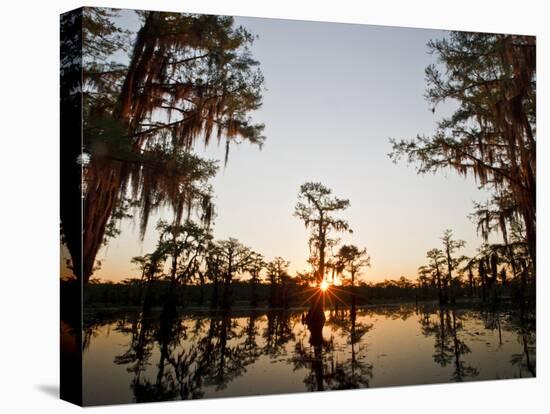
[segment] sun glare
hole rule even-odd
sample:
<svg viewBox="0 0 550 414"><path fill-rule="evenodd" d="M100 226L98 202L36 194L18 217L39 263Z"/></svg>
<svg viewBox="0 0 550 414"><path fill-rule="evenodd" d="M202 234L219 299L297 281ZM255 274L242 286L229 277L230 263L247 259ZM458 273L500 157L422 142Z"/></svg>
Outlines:
<svg viewBox="0 0 550 414"><path fill-rule="evenodd" d="M329 285L327 281L325 280L323 280L320 285L320 289L323 291L326 291L328 289Z"/></svg>

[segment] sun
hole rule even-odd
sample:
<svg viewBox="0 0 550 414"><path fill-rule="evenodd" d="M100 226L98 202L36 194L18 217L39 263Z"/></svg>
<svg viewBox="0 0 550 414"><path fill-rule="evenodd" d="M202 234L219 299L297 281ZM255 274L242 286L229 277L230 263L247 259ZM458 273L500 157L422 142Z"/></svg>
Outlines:
<svg viewBox="0 0 550 414"><path fill-rule="evenodd" d="M329 284L328 283L326 280L323 280L320 285L320 289L323 291L325 291L329 288Z"/></svg>

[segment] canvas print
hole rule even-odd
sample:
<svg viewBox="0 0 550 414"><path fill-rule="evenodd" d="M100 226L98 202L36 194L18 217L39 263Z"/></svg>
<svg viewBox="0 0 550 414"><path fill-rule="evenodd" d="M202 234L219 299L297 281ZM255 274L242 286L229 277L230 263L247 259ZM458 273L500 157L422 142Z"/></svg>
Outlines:
<svg viewBox="0 0 550 414"><path fill-rule="evenodd" d="M81 405L117 404L536 377L536 38L530 35L485 33L87 7L61 15L61 397Z"/></svg>

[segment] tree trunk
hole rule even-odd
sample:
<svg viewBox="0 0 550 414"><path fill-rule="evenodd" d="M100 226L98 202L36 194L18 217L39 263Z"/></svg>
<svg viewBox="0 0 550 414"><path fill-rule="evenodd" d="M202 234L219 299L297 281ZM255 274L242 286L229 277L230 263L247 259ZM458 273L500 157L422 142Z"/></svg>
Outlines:
<svg viewBox="0 0 550 414"><path fill-rule="evenodd" d="M122 165L117 162L100 162L96 160L91 162L90 169L94 172L85 178L86 192L83 209L83 220L82 251L74 252L70 251L74 267L78 268L81 254L82 256L82 272L84 284L87 284L93 272L94 268L95 259L104 239L106 227L117 202L121 181Z"/></svg>
<svg viewBox="0 0 550 414"><path fill-rule="evenodd" d="M446 303L446 299L443 293L443 289L441 273L440 274L439 266L436 265L436 274L438 291L438 295L439 305L442 305Z"/></svg>
<svg viewBox="0 0 550 414"><path fill-rule="evenodd" d="M469 296L471 299L474 295L473 273L471 268L469 268L468 271L469 289Z"/></svg>
<svg viewBox="0 0 550 414"><path fill-rule="evenodd" d="M448 277L448 281L449 295L451 304L455 304L456 300L452 274L452 259L450 253L449 247L447 247L446 254L447 252L447 257Z"/></svg>
<svg viewBox="0 0 550 414"><path fill-rule="evenodd" d="M200 281L199 294L198 301L198 305L202 307L204 304L204 280L201 276Z"/></svg>
<svg viewBox="0 0 550 414"><path fill-rule="evenodd" d="M219 282L216 278L216 280L214 280L213 285L211 301L211 308L213 309L217 308L218 304L219 288Z"/></svg>
<svg viewBox="0 0 550 414"><path fill-rule="evenodd" d="M325 320L324 309L324 293L319 289L315 293L311 299L310 304L310 308L307 315L307 320L308 326L312 324L317 327L317 324L324 325Z"/></svg>
<svg viewBox="0 0 550 414"><path fill-rule="evenodd" d="M97 155L93 155L90 164L87 168L88 172L84 183L86 187L83 211L82 252L71 247L75 244L67 242L74 268L78 269L82 267L83 284L87 284L93 272L95 260L104 238L106 227L114 209L120 192L125 184L128 171L121 162L108 159L100 159ZM159 18L158 13L149 13L144 25L138 32L130 64L120 93L118 107L113 116L118 119L124 120L130 131L140 121L140 117L132 107L134 105L141 105L142 100L137 97L135 91L138 80L135 74L142 70L153 52L153 48L149 46L149 56L144 56L144 49L147 43L147 39L154 35L154 21ZM135 141L132 146L137 149ZM92 144L85 142L86 147ZM126 136L119 139L128 139ZM86 148L90 151L94 148Z"/></svg>
<svg viewBox="0 0 550 414"><path fill-rule="evenodd" d="M315 320L320 323L324 324L325 319L324 312L324 291L323 293L319 287L318 292L312 297L311 302L310 309L308 313L308 319ZM317 281L319 285L324 280L325 265L325 251L326 243L324 229L324 222L322 212L320 212L321 218L319 225L319 265Z"/></svg>
<svg viewBox="0 0 550 414"><path fill-rule="evenodd" d="M275 275L270 275L270 292L269 303L269 307L273 308L276 304L276 292Z"/></svg>
<svg viewBox="0 0 550 414"><path fill-rule="evenodd" d="M230 307L231 301L231 290L232 268L232 264L230 259L229 263L228 270L225 276L224 281L224 289L222 301L222 308L227 311Z"/></svg>
<svg viewBox="0 0 550 414"><path fill-rule="evenodd" d="M491 299L494 304L498 298L497 292L498 276L498 260L496 254L493 254L491 257L489 262L491 274L491 278L490 282L491 288Z"/></svg>
<svg viewBox="0 0 550 414"><path fill-rule="evenodd" d="M487 297L487 280L485 267L482 258L479 262L478 268L479 276L481 280L482 294L482 300L485 304Z"/></svg>
<svg viewBox="0 0 550 414"><path fill-rule="evenodd" d="M144 292L142 298L141 306L143 311L145 312L150 310L151 309L152 301L152 276L147 276L145 284L145 287Z"/></svg>
<svg viewBox="0 0 550 414"><path fill-rule="evenodd" d="M354 285L355 277L355 272L352 272L351 277L351 314L353 321L355 321L356 309L356 300L355 283Z"/></svg>
<svg viewBox="0 0 550 414"><path fill-rule="evenodd" d="M177 313L177 303L176 292L177 284L175 279L171 279L170 282L169 287L164 300L163 308L162 312L162 316L167 317L174 317Z"/></svg>
<svg viewBox="0 0 550 414"><path fill-rule="evenodd" d="M257 305L257 278L255 275L252 279L252 283L251 290L252 290L251 295L251 305L252 307L256 307Z"/></svg>

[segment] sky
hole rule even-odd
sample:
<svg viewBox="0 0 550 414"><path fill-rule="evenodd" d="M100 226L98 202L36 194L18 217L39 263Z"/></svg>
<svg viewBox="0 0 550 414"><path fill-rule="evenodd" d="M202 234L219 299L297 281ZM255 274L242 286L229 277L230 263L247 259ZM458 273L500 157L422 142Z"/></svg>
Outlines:
<svg viewBox="0 0 550 414"><path fill-rule="evenodd" d="M487 196L472 179L460 177L452 171L417 176L414 166L402 162L395 164L387 157L391 149L389 138L410 139L419 134L431 135L435 130L437 121L449 114L453 104L449 103L433 112L424 97L426 87L424 68L436 60L425 45L429 40L444 37L446 32L434 30L256 18L236 18L235 22L258 36L251 49L254 58L258 60L266 81L262 108L252 114L254 121L264 123L266 142L262 149L245 143L231 146L228 165L212 180L217 214L214 229L215 239L235 237L270 260L277 255L290 261L290 274L308 269L308 233L304 226L293 214L300 185L308 181L319 181L333 190L335 196L350 199L351 207L340 215L349 221L354 234L341 235L341 242L366 247L371 259L371 267L362 271L362 280L375 282L405 276L414 279L418 267L426 262L426 250L441 246L440 238L445 228L453 229L456 238L467 241L462 254L472 255L480 244L474 223L467 217L473 209L473 201L484 201ZM161 217L170 218L169 210L152 216L144 241L140 241L138 225L129 220L121 224L122 233L97 255L103 264L93 277L115 281L139 276L139 271L130 262L131 257L151 252L156 244L155 223ZM214 144L207 148L197 148L198 154L209 158L223 160L224 148ZM123 12L121 22L134 31L139 23L135 13Z"/></svg>

